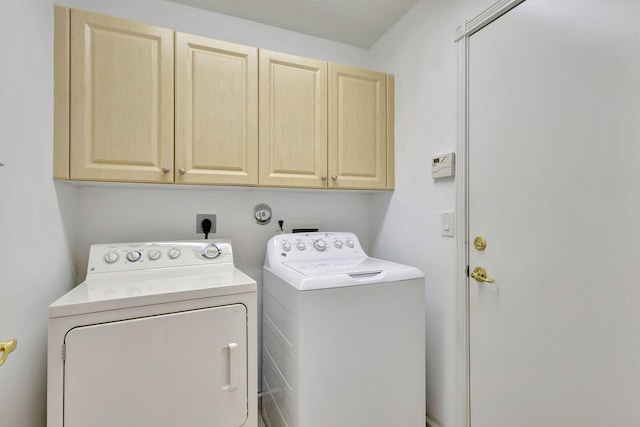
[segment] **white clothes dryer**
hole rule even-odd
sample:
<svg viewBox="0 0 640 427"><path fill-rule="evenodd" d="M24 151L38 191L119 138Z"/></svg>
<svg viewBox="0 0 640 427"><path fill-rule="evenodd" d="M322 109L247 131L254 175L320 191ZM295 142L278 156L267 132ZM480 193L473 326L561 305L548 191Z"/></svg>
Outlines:
<svg viewBox="0 0 640 427"><path fill-rule="evenodd" d="M353 233L333 232L329 233L280 234L272 238L268 244L263 274L263 357L262 361L263 417L268 427L424 427L426 407L425 374L425 285L423 273L412 267L368 257Z"/></svg>
<svg viewBox="0 0 640 427"><path fill-rule="evenodd" d="M232 247L228 240L97 244L91 247L86 280L49 306L47 426L52 427L173 427L178 426L201 427L257 427L257 365L256 282L234 267Z"/></svg>

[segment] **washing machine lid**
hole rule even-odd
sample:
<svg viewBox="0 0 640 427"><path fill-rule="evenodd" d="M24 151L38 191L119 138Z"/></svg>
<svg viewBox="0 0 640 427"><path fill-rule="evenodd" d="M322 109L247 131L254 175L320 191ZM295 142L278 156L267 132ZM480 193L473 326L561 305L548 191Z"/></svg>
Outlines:
<svg viewBox="0 0 640 427"><path fill-rule="evenodd" d="M95 274L88 276L86 280L64 295L49 306L49 318L92 313L111 310L160 304L251 292L256 292L256 282L231 264L231 263L214 265L167 269Z"/></svg>
<svg viewBox="0 0 640 427"><path fill-rule="evenodd" d="M274 266L272 272L294 287L299 290L311 290L400 281L423 278L424 274L416 268L384 260L367 257L358 257L354 258L346 258L284 262L278 266Z"/></svg>
<svg viewBox="0 0 640 427"><path fill-rule="evenodd" d="M264 269L299 290L310 290L362 285L424 278L423 273L416 268L367 256L356 235L351 232L315 232L307 233L278 234L272 237L267 244Z"/></svg>
<svg viewBox="0 0 640 427"><path fill-rule="evenodd" d="M357 276L361 275L376 274L385 270L398 268L396 264L378 259L366 257L359 257L355 258L331 259L324 260L284 262L283 265L307 277L315 277L341 274L345 274Z"/></svg>

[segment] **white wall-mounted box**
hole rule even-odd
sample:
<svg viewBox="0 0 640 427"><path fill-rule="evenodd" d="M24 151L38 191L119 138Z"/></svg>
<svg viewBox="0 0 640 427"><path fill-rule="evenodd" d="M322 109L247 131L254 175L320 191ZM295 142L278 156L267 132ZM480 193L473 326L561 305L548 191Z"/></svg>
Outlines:
<svg viewBox="0 0 640 427"><path fill-rule="evenodd" d="M437 156L432 158L432 167L431 171L433 179L440 178L450 177L454 176L455 168L455 153L451 152Z"/></svg>

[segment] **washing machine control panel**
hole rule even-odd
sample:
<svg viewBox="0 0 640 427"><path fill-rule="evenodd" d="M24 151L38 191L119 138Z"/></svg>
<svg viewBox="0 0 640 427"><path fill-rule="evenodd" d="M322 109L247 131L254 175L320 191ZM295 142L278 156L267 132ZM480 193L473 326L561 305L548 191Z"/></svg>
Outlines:
<svg viewBox="0 0 640 427"><path fill-rule="evenodd" d="M88 273L128 271L168 267L181 267L219 263L233 263L233 255L230 241L222 239L192 241L148 242L109 244L97 244L91 246L89 258Z"/></svg>
<svg viewBox="0 0 640 427"><path fill-rule="evenodd" d="M367 256L362 248L357 237L354 233L346 232L315 232L313 233L304 233L280 234L273 237L268 244L268 249L271 259L278 259L283 262L287 261L308 260L332 258L349 258Z"/></svg>

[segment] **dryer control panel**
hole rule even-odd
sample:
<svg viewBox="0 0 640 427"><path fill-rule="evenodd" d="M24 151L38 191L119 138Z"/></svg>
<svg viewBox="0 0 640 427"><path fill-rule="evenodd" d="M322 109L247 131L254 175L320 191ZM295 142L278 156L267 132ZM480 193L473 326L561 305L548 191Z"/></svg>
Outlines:
<svg viewBox="0 0 640 427"><path fill-rule="evenodd" d="M266 260L277 260L283 262L324 259L333 259L363 257L367 256L362 248L356 234L349 232L314 232L312 233L303 233L281 234L275 236L269 241Z"/></svg>
<svg viewBox="0 0 640 427"><path fill-rule="evenodd" d="M173 267L181 267L212 264L227 263L233 264L233 255L230 241L223 239L212 240L157 242L147 242L104 244L96 244L91 246L87 274L95 273L127 271Z"/></svg>

